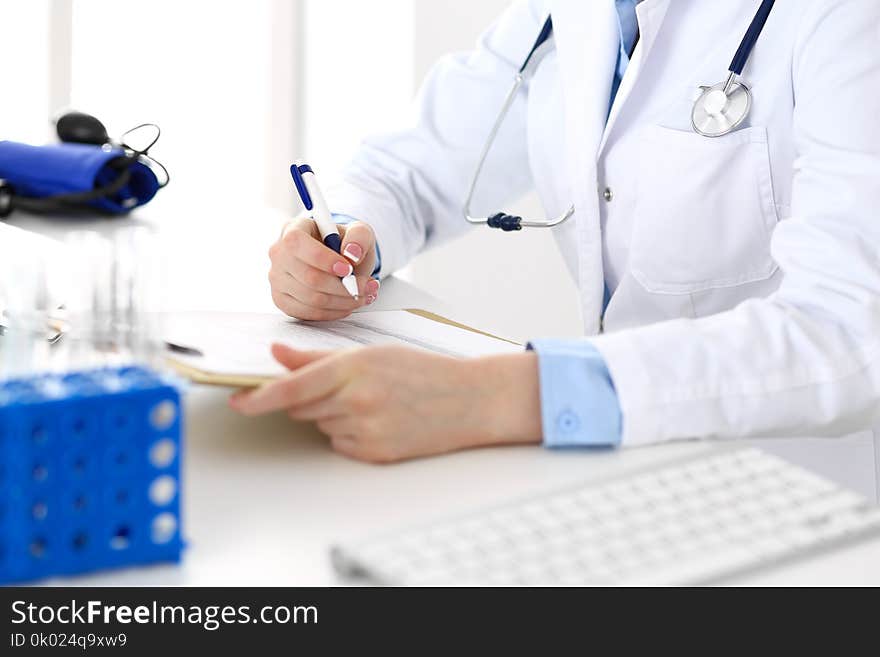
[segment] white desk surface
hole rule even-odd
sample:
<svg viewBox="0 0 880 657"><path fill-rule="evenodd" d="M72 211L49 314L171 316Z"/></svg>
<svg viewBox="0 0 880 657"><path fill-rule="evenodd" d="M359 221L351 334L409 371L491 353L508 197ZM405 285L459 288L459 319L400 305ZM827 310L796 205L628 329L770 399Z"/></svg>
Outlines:
<svg viewBox="0 0 880 657"><path fill-rule="evenodd" d="M380 467L351 461L335 454L321 435L310 426L293 424L283 414L256 419L240 417L226 408L227 389L193 386L186 395L183 527L188 546L181 565L138 568L46 582L58 585L340 585L329 564L328 549L332 543L391 530L572 484L631 471L716 447L708 443L694 442L628 450L550 451L537 447L509 447L478 450ZM168 272L175 285L169 303L173 309L270 311L266 280L266 249L281 225L279 216L250 210L250 214L223 212L212 216L209 222L165 221L159 225L169 259ZM780 585L880 585L880 544L878 540L735 581L739 584ZM421 307L468 320L402 280L385 280L378 308ZM70 224L18 216L11 223L52 236L62 236ZM116 224L102 220L86 225L108 231ZM254 230L240 230L246 220Z"/></svg>

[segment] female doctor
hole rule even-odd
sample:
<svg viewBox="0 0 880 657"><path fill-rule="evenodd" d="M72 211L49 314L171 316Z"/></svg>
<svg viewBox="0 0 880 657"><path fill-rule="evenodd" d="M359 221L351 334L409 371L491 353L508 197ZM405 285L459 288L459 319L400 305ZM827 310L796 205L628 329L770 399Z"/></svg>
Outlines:
<svg viewBox="0 0 880 657"><path fill-rule="evenodd" d="M344 258L323 245L311 220L291 224L270 251L273 300L288 315L309 320L337 319L376 299L380 283L370 275L392 273L425 247L460 233L468 224L462 212L475 169L480 172L470 207L497 208L534 187L547 216L523 219L551 225L560 249L579 285L586 337L533 341L523 353L462 360L401 348L378 347L338 352L303 352L276 345L273 355L291 371L287 377L229 401L242 414L284 410L294 419L315 421L338 452L367 461L389 461L484 445L541 442L546 446L637 445L693 437L837 435L871 426L880 402L880 5L877 0L697 0L535 0L514 3L482 37L474 52L444 58L432 69L419 94L419 120L414 127L367 140L328 199L335 214L356 220L342 226ZM524 83L513 93L485 164L477 164L520 67ZM355 302L339 283L353 262L362 296ZM516 218L496 217L492 223L516 223Z"/></svg>

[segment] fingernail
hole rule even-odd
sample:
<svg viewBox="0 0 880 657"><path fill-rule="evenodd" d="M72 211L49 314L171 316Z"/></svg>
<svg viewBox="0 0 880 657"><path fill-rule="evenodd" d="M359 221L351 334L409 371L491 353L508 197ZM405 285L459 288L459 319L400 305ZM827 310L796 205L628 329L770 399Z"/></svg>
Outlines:
<svg viewBox="0 0 880 657"><path fill-rule="evenodd" d="M365 292L367 295L371 295L375 298L378 294L379 289L380 285L378 280L372 279L366 283L365 288Z"/></svg>
<svg viewBox="0 0 880 657"><path fill-rule="evenodd" d="M338 276L343 277L348 275L353 272L353 268L351 263L339 261L333 264L332 269L334 273Z"/></svg>
<svg viewBox="0 0 880 657"><path fill-rule="evenodd" d="M375 302L377 298L376 295L371 294L366 296L366 305L370 305Z"/></svg>
<svg viewBox="0 0 880 657"><path fill-rule="evenodd" d="M363 256L363 248L359 244L353 243L349 243L343 251L343 255L356 264L360 262L360 261Z"/></svg>

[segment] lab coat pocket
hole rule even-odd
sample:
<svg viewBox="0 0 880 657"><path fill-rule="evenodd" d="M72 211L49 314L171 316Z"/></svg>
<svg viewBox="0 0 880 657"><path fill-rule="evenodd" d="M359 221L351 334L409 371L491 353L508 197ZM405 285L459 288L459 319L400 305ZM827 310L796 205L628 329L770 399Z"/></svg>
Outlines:
<svg viewBox="0 0 880 657"><path fill-rule="evenodd" d="M770 256L770 237L778 218L773 190L766 129L761 127L746 128L720 138L706 138L695 133L651 126L645 136L645 147L637 175L638 191L629 266L636 280L650 292L665 294L685 294L715 288L729 287L767 279L776 271L776 265Z"/></svg>

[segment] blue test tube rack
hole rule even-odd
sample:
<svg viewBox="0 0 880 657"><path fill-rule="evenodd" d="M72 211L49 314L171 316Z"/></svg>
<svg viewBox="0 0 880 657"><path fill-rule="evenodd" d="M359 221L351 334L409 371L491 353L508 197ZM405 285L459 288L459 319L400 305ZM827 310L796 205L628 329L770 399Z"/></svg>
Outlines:
<svg viewBox="0 0 880 657"><path fill-rule="evenodd" d="M66 575L138 564L179 561L182 549L180 505L181 471L181 408L179 390L161 375L142 367L122 367L53 375L49 374L0 382L0 583L28 581L54 575Z"/></svg>

